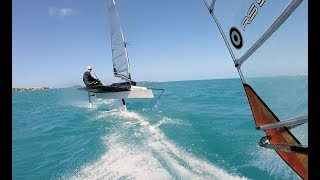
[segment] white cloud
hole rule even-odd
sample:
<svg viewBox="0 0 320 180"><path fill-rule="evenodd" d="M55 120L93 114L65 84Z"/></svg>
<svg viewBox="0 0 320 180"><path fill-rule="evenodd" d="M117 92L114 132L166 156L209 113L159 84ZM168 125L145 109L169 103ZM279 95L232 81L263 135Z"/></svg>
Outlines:
<svg viewBox="0 0 320 180"><path fill-rule="evenodd" d="M52 16L62 16L60 17L68 16L72 14L73 10L69 8L62 8L50 7L48 11L49 15Z"/></svg>
<svg viewBox="0 0 320 180"><path fill-rule="evenodd" d="M72 14L72 9L67 8L63 8L59 10L59 15L62 16L67 16Z"/></svg>

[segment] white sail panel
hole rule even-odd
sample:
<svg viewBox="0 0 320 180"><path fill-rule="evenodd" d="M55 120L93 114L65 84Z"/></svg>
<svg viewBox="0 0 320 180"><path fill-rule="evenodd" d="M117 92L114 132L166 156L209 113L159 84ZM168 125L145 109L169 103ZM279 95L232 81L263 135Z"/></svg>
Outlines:
<svg viewBox="0 0 320 180"><path fill-rule="evenodd" d="M108 12L110 24L111 47L112 51L112 56L113 68L114 76L122 78L126 80L131 80L129 63L127 51L126 44L120 24L118 14L115 5L115 1L113 0L108 0Z"/></svg>
<svg viewBox="0 0 320 180"><path fill-rule="evenodd" d="M212 9L212 13L216 21L220 26L221 30L225 37L225 40L229 47L229 50L233 57L233 60L240 65L272 34L285 20L301 2L303 0L244 0L238 1L230 0L215 0L211 1L205 0L208 6Z"/></svg>

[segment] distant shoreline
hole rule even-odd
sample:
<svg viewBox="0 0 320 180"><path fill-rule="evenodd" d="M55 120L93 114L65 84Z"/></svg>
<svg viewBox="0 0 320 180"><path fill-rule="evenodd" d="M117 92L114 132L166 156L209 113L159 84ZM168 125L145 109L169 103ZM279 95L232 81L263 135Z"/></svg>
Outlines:
<svg viewBox="0 0 320 180"><path fill-rule="evenodd" d="M25 91L29 91L42 90L55 89L52 87L33 87L29 88L12 88L12 92Z"/></svg>

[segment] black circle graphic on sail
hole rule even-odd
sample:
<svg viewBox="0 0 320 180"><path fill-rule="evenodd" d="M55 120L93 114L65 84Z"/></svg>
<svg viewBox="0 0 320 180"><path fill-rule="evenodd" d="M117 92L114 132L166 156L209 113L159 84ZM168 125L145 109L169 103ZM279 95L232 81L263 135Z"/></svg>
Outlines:
<svg viewBox="0 0 320 180"><path fill-rule="evenodd" d="M234 27L233 26L230 30L229 34L231 42L232 42L233 46L237 49L241 49L243 45L243 41L242 36L238 29Z"/></svg>

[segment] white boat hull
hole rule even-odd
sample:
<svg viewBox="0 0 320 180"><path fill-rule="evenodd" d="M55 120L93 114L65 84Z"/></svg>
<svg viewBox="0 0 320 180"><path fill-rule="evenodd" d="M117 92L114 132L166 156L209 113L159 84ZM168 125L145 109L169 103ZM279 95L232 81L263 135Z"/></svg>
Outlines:
<svg viewBox="0 0 320 180"><path fill-rule="evenodd" d="M136 98L154 98L154 96L152 90L145 87L133 86L131 86L131 91L112 92L96 93L96 98L109 99L119 99Z"/></svg>

